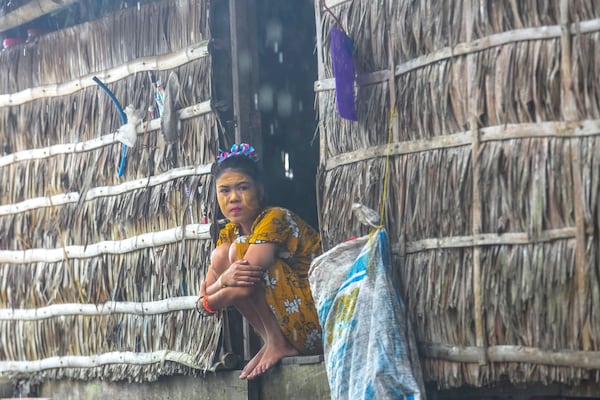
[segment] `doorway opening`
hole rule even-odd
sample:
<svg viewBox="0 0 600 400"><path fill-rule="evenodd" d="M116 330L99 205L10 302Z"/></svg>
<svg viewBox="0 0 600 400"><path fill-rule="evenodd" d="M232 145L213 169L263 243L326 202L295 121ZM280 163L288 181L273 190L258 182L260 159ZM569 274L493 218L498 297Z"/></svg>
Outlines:
<svg viewBox="0 0 600 400"><path fill-rule="evenodd" d="M319 157L319 142L315 135L317 122L314 106L314 94L313 85L317 78L317 60L315 52L315 19L313 2L308 0L287 1L269 0L256 0L257 51L259 72L257 102L261 118L263 145L263 161L266 190L271 204L285 207L295 212L314 227L318 228L316 197L316 175Z"/></svg>

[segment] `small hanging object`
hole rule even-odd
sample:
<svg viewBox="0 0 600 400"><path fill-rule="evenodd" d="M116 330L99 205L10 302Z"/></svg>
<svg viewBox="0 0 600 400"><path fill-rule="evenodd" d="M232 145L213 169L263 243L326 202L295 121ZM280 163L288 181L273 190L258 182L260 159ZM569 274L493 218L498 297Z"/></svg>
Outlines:
<svg viewBox="0 0 600 400"><path fill-rule="evenodd" d="M116 133L116 137L120 142L129 147L134 147L137 139L137 126L142 122L143 116L143 110L136 110L132 105L128 105L124 111L127 117L127 122L118 129Z"/></svg>
<svg viewBox="0 0 600 400"><path fill-rule="evenodd" d="M154 91L153 97L156 105L156 114L158 118L163 114L165 91L161 84L160 80L155 81L151 73L149 71L148 75L152 84Z"/></svg>
<svg viewBox="0 0 600 400"><path fill-rule="evenodd" d="M3 50L25 43L25 40L21 38L7 38L3 40Z"/></svg>
<svg viewBox="0 0 600 400"><path fill-rule="evenodd" d="M358 203L352 203L352 210L353 214L357 217L360 222L365 225L368 225L374 228L378 228L380 225L380 215L374 210L362 204Z"/></svg>
<svg viewBox="0 0 600 400"><path fill-rule="evenodd" d="M91 79L107 94L115 106L119 114L122 123L124 126L127 122L127 116L122 108L121 104L116 98L110 89L98 78L95 76ZM127 145L124 145L123 147L121 160L119 169L118 174L119 177L123 176L125 170L126 164L127 149Z"/></svg>
<svg viewBox="0 0 600 400"><path fill-rule="evenodd" d="M180 89L180 86L177 74L172 71L168 78L164 96L164 105L160 116L161 120L161 129L166 142L170 144L177 142L178 138L179 124L179 118L176 107Z"/></svg>
<svg viewBox="0 0 600 400"><path fill-rule="evenodd" d="M38 38L48 33L48 31L42 29L34 28L30 28L28 29L27 30L27 38L26 43L31 43L36 42Z"/></svg>
<svg viewBox="0 0 600 400"><path fill-rule="evenodd" d="M194 224L193 211L193 210L192 204L194 200L194 196L193 198L192 193L188 186L189 185L185 185L185 193L188 199L188 210L190 217L191 224Z"/></svg>
<svg viewBox="0 0 600 400"><path fill-rule="evenodd" d="M357 121L354 98L355 67L353 61L353 44L351 39L340 29L333 27L331 31L331 43L333 67L334 73L336 92L336 100L339 116L352 121Z"/></svg>

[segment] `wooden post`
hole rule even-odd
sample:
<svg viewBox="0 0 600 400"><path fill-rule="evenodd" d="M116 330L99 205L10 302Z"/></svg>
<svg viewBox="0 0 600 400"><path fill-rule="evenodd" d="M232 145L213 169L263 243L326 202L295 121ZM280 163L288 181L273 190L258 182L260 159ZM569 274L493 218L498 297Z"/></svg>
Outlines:
<svg viewBox="0 0 600 400"><path fill-rule="evenodd" d="M482 207L480 183L481 176L479 160L480 142L478 120L479 116L478 109L478 90L477 74L474 54L467 55L467 73L469 78L467 82L467 90L469 123L469 127L472 137L472 188L473 192L472 205L472 232L474 238L482 233ZM473 273L472 277L474 304L475 337L477 346L482 347L486 346L483 312L481 280L481 246L477 244L473 248ZM474 17L472 8L476 6L472 3L466 2L467 28L467 41L471 43L474 29ZM481 365L487 364L487 359L485 351L480 361Z"/></svg>
<svg viewBox="0 0 600 400"><path fill-rule="evenodd" d="M587 286L585 278L586 260L586 243L583 186L581 174L582 168L580 145L580 140L576 137L570 140L571 167L573 172L573 200L575 213L576 229L575 276L577 315L575 319L580 324L574 324L575 338L581 337L583 351L592 349L589 317L586 310L587 292ZM563 119L567 124L578 121L577 106L573 95L572 82L571 49L571 38L569 15L569 0L561 0L560 5L561 40L561 78L562 82L561 95Z"/></svg>
<svg viewBox="0 0 600 400"><path fill-rule="evenodd" d="M229 0L230 39L232 72L233 112L235 128L235 143L249 143L253 145L259 154L263 154L263 149L260 116L257 103L258 83L258 69L256 15L256 0ZM246 319L244 318L242 323L244 360L250 360L258 350L258 339ZM258 399L258 387L254 381L250 381L248 387L248 399Z"/></svg>
<svg viewBox="0 0 600 400"><path fill-rule="evenodd" d="M231 42L231 50L234 118L235 124L235 143L247 142L251 144L256 148L258 153L262 154L262 141L260 115L257 105L258 81L258 68L256 18L256 6L255 0L229 0Z"/></svg>

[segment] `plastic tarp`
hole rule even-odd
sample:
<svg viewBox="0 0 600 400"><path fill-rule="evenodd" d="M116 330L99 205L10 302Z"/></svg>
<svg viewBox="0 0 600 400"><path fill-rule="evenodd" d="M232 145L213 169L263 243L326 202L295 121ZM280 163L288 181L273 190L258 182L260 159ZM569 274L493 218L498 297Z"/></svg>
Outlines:
<svg viewBox="0 0 600 400"><path fill-rule="evenodd" d="M325 361L332 399L412 399L417 400L424 399L420 366L412 345L414 341L401 297L393 282L390 256L387 235L385 229L377 229L369 235L340 244L314 260L309 271L309 281L323 330Z"/></svg>

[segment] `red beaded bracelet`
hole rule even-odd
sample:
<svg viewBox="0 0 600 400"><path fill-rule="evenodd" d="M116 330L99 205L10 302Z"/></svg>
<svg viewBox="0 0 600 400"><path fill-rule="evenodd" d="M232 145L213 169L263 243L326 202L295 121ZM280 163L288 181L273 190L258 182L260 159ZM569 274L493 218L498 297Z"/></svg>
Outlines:
<svg viewBox="0 0 600 400"><path fill-rule="evenodd" d="M208 301L208 297L209 296L205 295L203 301L203 306L206 311L210 314L215 314L219 310L215 310L210 307Z"/></svg>

